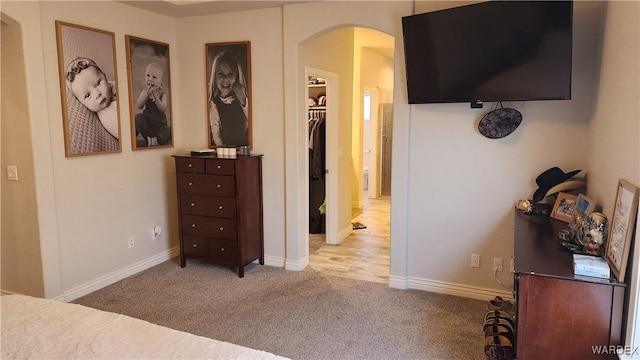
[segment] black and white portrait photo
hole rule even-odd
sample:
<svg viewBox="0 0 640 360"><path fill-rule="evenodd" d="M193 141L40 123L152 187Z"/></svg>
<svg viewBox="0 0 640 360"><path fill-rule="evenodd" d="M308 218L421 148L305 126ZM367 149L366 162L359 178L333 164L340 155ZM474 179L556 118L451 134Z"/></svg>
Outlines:
<svg viewBox="0 0 640 360"><path fill-rule="evenodd" d="M209 148L225 147L251 146L251 92L250 69L250 42L205 44L206 55L207 97L209 128Z"/></svg>
<svg viewBox="0 0 640 360"><path fill-rule="evenodd" d="M128 78L130 99L130 113L133 150L147 149L173 146L173 138L172 125L169 46L168 44L127 35L125 39L127 47Z"/></svg>
<svg viewBox="0 0 640 360"><path fill-rule="evenodd" d="M121 152L119 109L117 99L115 41L113 33L58 21L56 21L56 30L59 72L65 145L65 153L67 157L105 153Z"/></svg>

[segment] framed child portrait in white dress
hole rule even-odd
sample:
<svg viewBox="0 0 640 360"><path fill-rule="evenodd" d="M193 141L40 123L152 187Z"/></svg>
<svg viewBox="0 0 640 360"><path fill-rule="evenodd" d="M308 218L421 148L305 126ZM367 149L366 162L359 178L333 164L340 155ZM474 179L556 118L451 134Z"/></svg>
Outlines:
<svg viewBox="0 0 640 360"><path fill-rule="evenodd" d="M206 62L207 97L209 148L226 147L252 146L251 68L251 61L250 42L245 42L214 43L205 45Z"/></svg>
<svg viewBox="0 0 640 360"><path fill-rule="evenodd" d="M125 40L127 52L128 77L132 148L136 150L173 147L172 105L171 94L169 44L128 35L125 35Z"/></svg>
<svg viewBox="0 0 640 360"><path fill-rule="evenodd" d="M64 133L65 155L69 157L107 153L121 152L119 107L117 99L118 94L116 81L117 75L114 33L59 21L55 21L56 31L60 88Z"/></svg>

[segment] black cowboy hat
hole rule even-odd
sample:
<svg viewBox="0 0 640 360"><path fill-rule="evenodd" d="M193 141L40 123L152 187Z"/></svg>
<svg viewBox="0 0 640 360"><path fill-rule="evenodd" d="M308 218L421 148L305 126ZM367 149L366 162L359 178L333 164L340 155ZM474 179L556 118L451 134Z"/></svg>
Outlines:
<svg viewBox="0 0 640 360"><path fill-rule="evenodd" d="M553 167L541 173L536 179L536 182L539 187L533 194L533 201L538 202L542 200L550 189L555 186L562 183L571 178L582 170L575 170L568 173L564 173L559 167Z"/></svg>

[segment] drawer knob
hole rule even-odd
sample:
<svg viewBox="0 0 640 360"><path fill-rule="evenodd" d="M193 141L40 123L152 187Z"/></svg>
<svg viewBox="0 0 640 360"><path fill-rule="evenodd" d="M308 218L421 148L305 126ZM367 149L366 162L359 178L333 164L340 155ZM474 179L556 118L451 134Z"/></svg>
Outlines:
<svg viewBox="0 0 640 360"><path fill-rule="evenodd" d="M189 182L188 185L188 186L192 186L193 184L193 182Z"/></svg>
<svg viewBox="0 0 640 360"><path fill-rule="evenodd" d="M194 205L196 204L192 202L190 205L192 207L196 206Z"/></svg>
<svg viewBox="0 0 640 360"><path fill-rule="evenodd" d="M193 244L193 247L196 248L197 248L197 244Z"/></svg>
<svg viewBox="0 0 640 360"><path fill-rule="evenodd" d="M216 188L220 188L223 186L221 184L217 184L216 187Z"/></svg>
<svg viewBox="0 0 640 360"><path fill-rule="evenodd" d="M190 162L188 165L189 168L192 168L193 166L192 162L191 164Z"/></svg>
<svg viewBox="0 0 640 360"><path fill-rule="evenodd" d="M222 210L223 208L223 207L221 204L219 207L219 210Z"/></svg>
<svg viewBox="0 0 640 360"><path fill-rule="evenodd" d="M194 223L190 226L193 228L195 228L196 227L196 223Z"/></svg>
<svg viewBox="0 0 640 360"><path fill-rule="evenodd" d="M218 170L222 168L222 166L221 165L217 165L217 168Z"/></svg>
<svg viewBox="0 0 640 360"><path fill-rule="evenodd" d="M224 227L222 225L219 229L220 231L224 231Z"/></svg>
<svg viewBox="0 0 640 360"><path fill-rule="evenodd" d="M221 252L224 252L226 250L223 248L221 248Z"/></svg>

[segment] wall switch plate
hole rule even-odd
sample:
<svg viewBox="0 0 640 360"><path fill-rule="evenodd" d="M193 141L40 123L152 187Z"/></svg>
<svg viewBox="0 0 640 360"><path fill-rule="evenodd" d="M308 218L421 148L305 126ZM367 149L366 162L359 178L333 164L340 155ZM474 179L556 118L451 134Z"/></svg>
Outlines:
<svg viewBox="0 0 640 360"><path fill-rule="evenodd" d="M18 181L18 173L17 166L7 166L7 176L8 180L14 181Z"/></svg>
<svg viewBox="0 0 640 360"><path fill-rule="evenodd" d="M473 268L479 268L480 266L480 255L478 254L471 254L471 262L470 266Z"/></svg>

